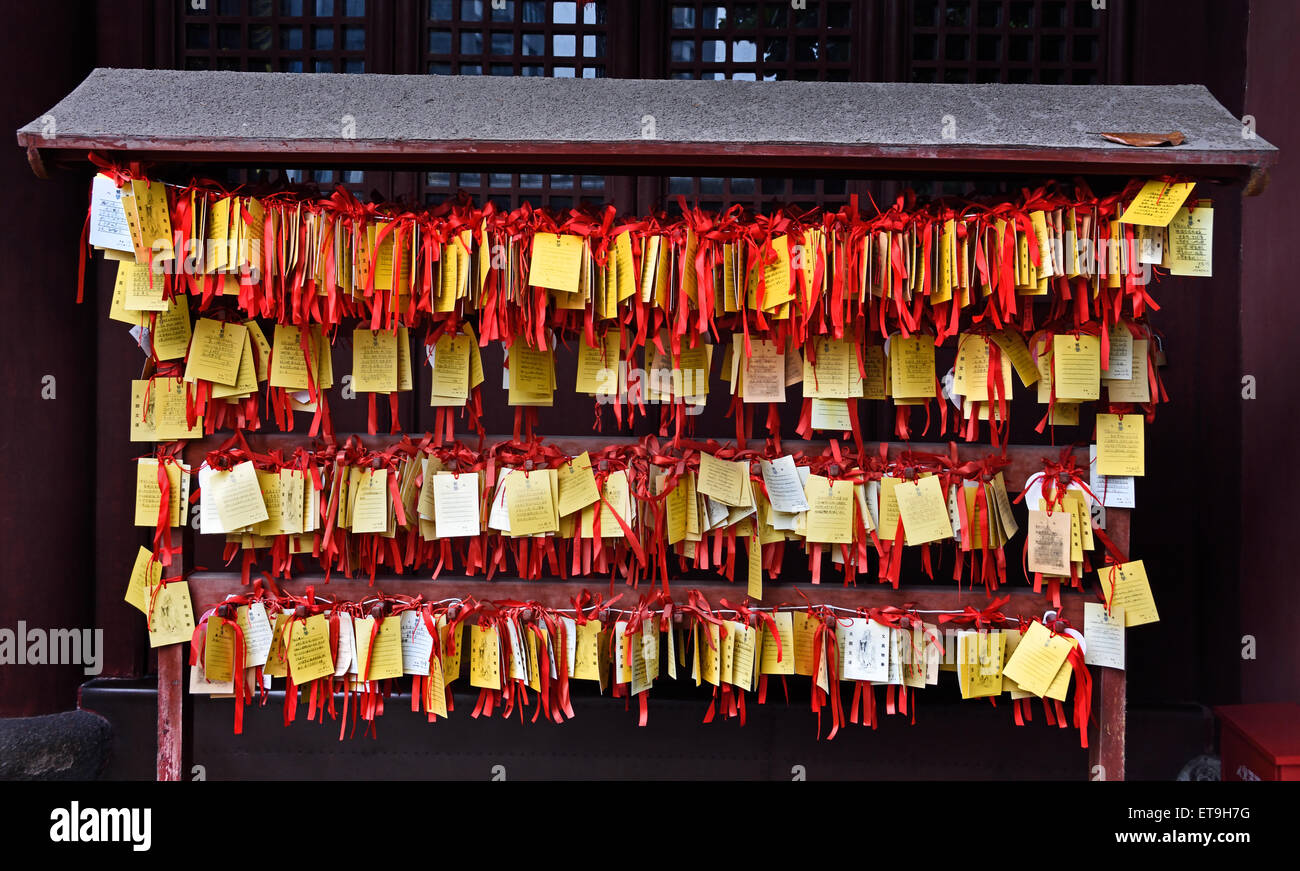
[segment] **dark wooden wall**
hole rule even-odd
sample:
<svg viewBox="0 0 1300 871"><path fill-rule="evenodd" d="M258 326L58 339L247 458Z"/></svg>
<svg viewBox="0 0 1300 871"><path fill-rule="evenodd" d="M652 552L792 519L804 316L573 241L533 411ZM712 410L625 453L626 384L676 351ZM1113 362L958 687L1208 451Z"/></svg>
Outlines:
<svg viewBox="0 0 1300 871"><path fill-rule="evenodd" d="M1169 278L1154 290L1163 308L1150 319L1164 334L1169 364L1162 372L1172 403L1161 408L1148 436L1148 474L1139 484L1132 550L1151 569L1162 622L1130 633L1130 702L1136 704L1217 704L1237 701L1237 679L1241 530L1229 506L1235 504L1240 483L1236 463L1211 461L1209 446L1237 446L1241 441L1239 382L1241 335L1237 321L1241 298L1240 187L1210 191L1216 206L1213 279ZM1204 84L1229 111L1240 116L1245 82L1246 3L1218 3L1211 0L1153 0L1136 5L1131 44L1133 84ZM1206 493L1230 493L1218 512L1204 502ZM1205 510L1189 511L1186 506L1204 504Z"/></svg>
<svg viewBox="0 0 1300 871"><path fill-rule="evenodd" d="M1300 392L1297 388L1296 297L1294 292L1296 205L1300 200L1300 172L1297 168L1297 151L1300 147L1300 115L1295 111L1296 83L1295 35L1300 27L1300 5L1282 0L1251 3L1244 112L1255 115L1258 133L1283 151L1265 195L1247 200L1244 206L1241 318L1242 362L1234 387L1241 391L1241 376L1250 375L1256 379L1257 399L1236 398L1241 407L1242 435L1239 454L1229 442L1221 445L1226 464L1240 461L1241 484L1239 515L1243 530L1240 566L1240 631L1232 658L1240 667L1241 698L1246 702L1300 700L1300 598L1296 594L1296 500L1287 494L1284 484L1291 476L1291 464L1300 453ZM1255 659L1242 657L1247 634L1255 639ZM1238 514L1238 506L1224 500L1223 511Z"/></svg>
<svg viewBox="0 0 1300 871"><path fill-rule="evenodd" d="M35 629L98 627L93 608L96 570L94 513L97 505L95 439L97 313L90 307L76 308L76 247L88 200L87 179L65 175L53 181L38 181L13 139L0 155L0 172L7 205L0 213L0 293L5 305L0 334L4 357L0 385L0 531L0 627L14 629L20 620ZM38 117L85 77L94 61L92 14L53 15L39 5L15 4L7 12L0 72L9 85L0 116L0 127L10 132ZM85 678L80 667L0 666L0 715L28 715L72 708L77 687ZM53 377L53 398L42 399L43 379Z"/></svg>

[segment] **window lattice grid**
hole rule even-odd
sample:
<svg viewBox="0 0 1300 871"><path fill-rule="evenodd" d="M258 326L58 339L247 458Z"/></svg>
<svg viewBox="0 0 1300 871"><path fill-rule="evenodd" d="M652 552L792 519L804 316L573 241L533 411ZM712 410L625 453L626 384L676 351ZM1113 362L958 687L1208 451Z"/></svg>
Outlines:
<svg viewBox="0 0 1300 871"><path fill-rule="evenodd" d="M274 72L366 72L367 44L371 29L368 13L374 11L366 0L209 0L204 5L186 1L180 3L177 67L185 69L205 69Z"/></svg>
<svg viewBox="0 0 1300 871"><path fill-rule="evenodd" d="M907 80L920 82L983 83L1101 84L1106 82L1109 44L1105 10L1093 8L1092 0L908 0L906 11L906 34Z"/></svg>
<svg viewBox="0 0 1300 871"><path fill-rule="evenodd" d="M809 0L799 9L788 0L741 3L679 2L667 4L666 73L669 78L764 80L788 79L846 81L852 77L854 3L843 0Z"/></svg>
<svg viewBox="0 0 1300 871"><path fill-rule="evenodd" d="M514 209L526 202L535 207L545 207L562 211L584 204L595 208L603 205L607 197L605 176L584 174L490 172L486 171L431 171L424 174L425 203L437 204L463 191L473 198L474 202L481 205L492 202L502 209Z"/></svg>
<svg viewBox="0 0 1300 871"><path fill-rule="evenodd" d="M533 76L597 78L606 76L611 61L606 0L544 2L537 0L425 0L425 37L422 53L424 71L430 74ZM564 210L583 202L598 206L608 197L604 175L459 171L453 172L431 171L424 175L424 200L436 204L463 190L481 204L491 200L501 208L513 209L525 203Z"/></svg>
<svg viewBox="0 0 1300 871"><path fill-rule="evenodd" d="M665 178L663 208L670 214L680 213L679 196L684 197L688 207L698 206L709 211L720 212L738 203L750 211L771 214L780 206L786 206L800 213L816 207L835 209L849 200L848 184L841 178L819 178L807 176L785 177L705 177L671 176Z"/></svg>
<svg viewBox="0 0 1300 871"><path fill-rule="evenodd" d="M175 66L186 69L276 72L363 73L367 68L367 57L377 47L368 43L375 3L364 0L211 0L201 5L186 0L180 4ZM385 186L386 174L368 174L355 170L315 169L262 170L233 168L227 175L232 184L280 179L297 184L315 184L326 192L341 183L362 199L367 199L372 185Z"/></svg>
<svg viewBox="0 0 1300 871"><path fill-rule="evenodd" d="M606 76L609 59L609 31L606 0L545 2L541 0L428 0L422 53L426 73L435 74L573 77L598 78Z"/></svg>

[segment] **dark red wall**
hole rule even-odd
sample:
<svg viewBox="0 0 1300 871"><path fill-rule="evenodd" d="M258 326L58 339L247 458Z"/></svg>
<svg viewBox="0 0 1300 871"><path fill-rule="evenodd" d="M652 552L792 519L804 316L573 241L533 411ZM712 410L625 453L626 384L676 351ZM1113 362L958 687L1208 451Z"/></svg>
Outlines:
<svg viewBox="0 0 1300 871"><path fill-rule="evenodd" d="M89 193L85 176L64 174L49 182L36 179L23 152L13 144L13 131L44 113L85 77L93 63L93 16L85 8L54 15L43 4L9 4L0 60L0 80L7 83L0 123L10 146L0 150L0 175L6 203L0 214L0 298L4 300L0 337L5 362L0 380L0 569L0 627L14 629L20 619L32 628L91 628L94 623L95 541L92 519L96 504L94 439L96 310L74 305L77 274L76 251ZM0 715L15 716L66 710L74 705L76 688L85 678L80 666L0 666ZM43 377L54 377L54 399L42 399Z"/></svg>
<svg viewBox="0 0 1300 871"><path fill-rule="evenodd" d="M1300 398L1296 378L1300 370L1295 331L1300 305L1295 294L1297 205L1300 200L1300 170L1296 169L1300 140L1300 113L1295 112L1296 80L1295 34L1300 26L1300 5L1284 0L1258 0L1250 5L1245 112L1256 116L1257 133L1282 150L1282 157L1263 196L1246 200L1243 212L1243 255L1241 315L1242 359L1240 374L1256 377L1257 399L1239 401L1242 422L1240 507L1242 538L1240 605L1242 634L1255 636L1256 659L1241 658L1241 638L1237 639L1242 701L1300 700L1300 598L1296 594L1296 499L1286 492L1295 457L1300 456Z"/></svg>

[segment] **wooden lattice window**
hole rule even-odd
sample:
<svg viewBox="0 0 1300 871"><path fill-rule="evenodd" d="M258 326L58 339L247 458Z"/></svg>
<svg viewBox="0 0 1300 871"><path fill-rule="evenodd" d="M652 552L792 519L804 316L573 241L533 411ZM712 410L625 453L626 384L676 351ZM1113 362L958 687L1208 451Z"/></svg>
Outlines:
<svg viewBox="0 0 1300 871"><path fill-rule="evenodd" d="M594 2L545 2L541 0L428 0L424 50L425 71L432 74L544 76L598 78L606 75L609 30L606 13L606 0Z"/></svg>
<svg viewBox="0 0 1300 871"><path fill-rule="evenodd" d="M270 72L367 72L367 47L373 3L366 0L209 0L205 3L179 2L179 67L186 69L216 69Z"/></svg>
<svg viewBox="0 0 1300 871"><path fill-rule="evenodd" d="M908 0L906 14L907 80L919 82L986 83L1098 84L1107 82L1110 42L1106 16L1116 13L1094 8L1091 0Z"/></svg>
<svg viewBox="0 0 1300 871"><path fill-rule="evenodd" d="M491 201L501 208L510 209L527 202L535 206L545 205L555 209L569 209L581 201L591 205L600 205L605 201L606 177L601 175L461 171L433 171L425 173L425 201L431 203L436 203L463 190L480 203Z"/></svg>
<svg viewBox="0 0 1300 871"><path fill-rule="evenodd" d="M861 14L863 4L833 0L809 0L799 8L788 0L744 3L690 2L673 1L665 4L664 73L668 78L701 79L846 81L855 78L855 51L864 48L854 43L855 14ZM662 188L664 208L675 212L679 194L707 209L722 209L736 203L768 211L778 202L801 208L838 205L847 199L847 186L843 178L665 177Z"/></svg>
<svg viewBox="0 0 1300 871"><path fill-rule="evenodd" d="M607 76L610 59L610 32L606 0L592 2L523 0L425 0L423 67L428 74L574 77L595 78ZM494 201L502 208L515 208L524 202L566 210L581 201L598 204L606 199L606 177L599 175L457 171L432 171L424 174L424 201L437 203L463 189L479 202Z"/></svg>
<svg viewBox="0 0 1300 871"><path fill-rule="evenodd" d="M833 209L848 200L848 183L842 178L826 178L805 176L791 177L706 177L670 176L665 179L665 209L672 214L679 210L678 197L683 195L689 205L697 205L708 210L719 211L738 203L751 210L769 213L780 203L802 211L819 206Z"/></svg>
<svg viewBox="0 0 1300 871"><path fill-rule="evenodd" d="M667 7L666 70L669 78L765 80L787 79L845 81L852 79L854 3L843 0L808 0L799 8L788 0L741 3L700 2L672 2Z"/></svg>
<svg viewBox="0 0 1300 871"><path fill-rule="evenodd" d="M376 48L386 52L390 47L374 45L376 0L209 0L204 4L181 0L178 4L175 66L186 69L273 72L361 73L374 68L373 59ZM289 169L282 172L293 183L314 183L327 190L342 183L364 199L374 186L386 194L389 188L388 174L345 169ZM261 177L275 180L282 171L253 169L227 169L228 180L235 184Z"/></svg>

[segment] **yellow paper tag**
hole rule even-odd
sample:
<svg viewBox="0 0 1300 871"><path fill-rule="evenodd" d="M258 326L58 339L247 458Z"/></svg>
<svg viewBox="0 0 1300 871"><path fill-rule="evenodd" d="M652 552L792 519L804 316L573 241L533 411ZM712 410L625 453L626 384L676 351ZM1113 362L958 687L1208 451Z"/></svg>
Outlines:
<svg viewBox="0 0 1300 871"><path fill-rule="evenodd" d="M926 399L935 397L935 346L932 338L924 335L915 335L906 338L896 334L890 341L890 362L893 396L900 398Z"/></svg>
<svg viewBox="0 0 1300 871"><path fill-rule="evenodd" d="M316 614L305 620L293 620L288 649L289 673L295 684L302 685L319 678L333 675L335 670L331 648L329 624L324 614Z"/></svg>
<svg viewBox="0 0 1300 871"><path fill-rule="evenodd" d="M252 461L245 461L226 471L214 471L208 479L206 498L211 499L223 528L228 532L268 520L268 514Z"/></svg>
<svg viewBox="0 0 1300 871"><path fill-rule="evenodd" d="M245 348L247 331L242 324L223 322L208 318L199 318L194 327L185 374L185 381L191 382L197 379L207 380L215 384L234 385L237 380L241 358Z"/></svg>
<svg viewBox="0 0 1300 871"><path fill-rule="evenodd" d="M455 336L443 334L435 344L432 371L432 395L465 401L469 397L470 381L470 364L474 341L468 336L461 335Z"/></svg>
<svg viewBox="0 0 1300 871"><path fill-rule="evenodd" d="M1005 666L1004 676L1014 681L1019 689L1039 697L1044 696L1072 650L1072 644L1067 637L1052 634L1042 623L1035 621L1017 643Z"/></svg>
<svg viewBox="0 0 1300 871"><path fill-rule="evenodd" d="M207 680L214 682L226 682L233 680L233 669L235 634L234 629L226 622L212 615L205 621L204 656L203 667Z"/></svg>
<svg viewBox="0 0 1300 871"><path fill-rule="evenodd" d="M749 537L747 551L748 572L747 581L747 595L753 600L761 600L763 596L762 553L759 537L754 535Z"/></svg>
<svg viewBox="0 0 1300 871"><path fill-rule="evenodd" d="M963 631L958 633L958 664L959 687L963 698L967 699L999 695L1002 691L1002 668L1005 640L1002 632Z"/></svg>
<svg viewBox="0 0 1300 871"><path fill-rule="evenodd" d="M256 366L251 338L246 334L244 341L244 349L241 355L235 383L232 385L212 384L212 399L218 399L230 397L242 397L251 395L257 391Z"/></svg>
<svg viewBox="0 0 1300 871"><path fill-rule="evenodd" d="M254 320L243 321L253 345L256 376L259 382L266 382L269 376L269 367L272 350L271 345L259 324Z"/></svg>
<svg viewBox="0 0 1300 871"><path fill-rule="evenodd" d="M276 324L270 366L269 384L273 387L280 387L292 390L307 390L316 379L317 373L317 361L312 342L308 341L309 352L305 353L302 347L301 331L298 327L286 324Z"/></svg>
<svg viewBox="0 0 1300 871"><path fill-rule="evenodd" d="M1123 608L1126 628L1159 622L1159 616L1146 572L1142 561L1138 560L1112 566L1102 567L1098 573L1101 588L1108 608Z"/></svg>
<svg viewBox="0 0 1300 871"><path fill-rule="evenodd" d="M1169 241L1168 262L1171 275L1182 275L1204 277L1212 277L1213 229L1213 208L1206 200L1193 209L1181 208L1168 226Z"/></svg>
<svg viewBox="0 0 1300 871"><path fill-rule="evenodd" d="M773 622L776 628L776 636L773 635L771 626L764 620L763 627L763 637L760 668L761 674L795 674L795 634L794 630L795 614L787 611L779 611L773 614ZM778 645L780 658L778 661Z"/></svg>
<svg viewBox="0 0 1300 871"><path fill-rule="evenodd" d="M558 517L555 506L550 470L536 470L531 472L517 471L506 478L505 496L511 536L532 535L558 531Z"/></svg>
<svg viewBox="0 0 1300 871"><path fill-rule="evenodd" d="M384 533L388 527L389 503L388 469L373 470L363 469L358 480L351 512L351 530L355 533Z"/></svg>
<svg viewBox="0 0 1300 871"><path fill-rule="evenodd" d="M896 485L894 493L903 522L907 546L952 538L952 531L947 504L938 477L928 476L916 482L904 481Z"/></svg>
<svg viewBox="0 0 1300 871"><path fill-rule="evenodd" d="M539 405L548 406L552 404L555 385L554 356L550 348L541 350L528 347L521 340L516 340L509 349L509 379L508 402L512 405Z"/></svg>
<svg viewBox="0 0 1300 871"><path fill-rule="evenodd" d="M1026 546L1027 550L1026 559L1029 571L1057 577L1067 577L1071 575L1070 565L1072 524L1072 512L1058 509L1049 515L1046 511L1030 510Z"/></svg>
<svg viewBox="0 0 1300 871"><path fill-rule="evenodd" d="M566 234L537 233L533 236L528 281L529 285L574 293L579 292L584 245L582 236Z"/></svg>
<svg viewBox="0 0 1300 871"><path fill-rule="evenodd" d="M496 690L500 690L500 647L497 630L494 626L482 626L476 625L471 628L470 653L470 681L472 686Z"/></svg>
<svg viewBox="0 0 1300 871"><path fill-rule="evenodd" d="M185 356L191 343L191 325L187 295L178 294L164 311L159 312L153 322L151 339L155 356L160 360L168 360L179 359Z"/></svg>
<svg viewBox="0 0 1300 871"><path fill-rule="evenodd" d="M1105 379L1107 389L1109 403L1124 403L1143 404L1151 401L1149 374L1149 339L1134 339L1131 344L1131 379Z"/></svg>
<svg viewBox="0 0 1300 871"><path fill-rule="evenodd" d="M1098 336L1061 334L1054 336L1052 358L1052 375L1057 400L1072 402L1098 399L1100 394L1100 340Z"/></svg>
<svg viewBox="0 0 1300 871"><path fill-rule="evenodd" d="M1120 223L1159 227L1168 226L1194 188L1195 182L1179 183L1168 183L1157 179L1145 183L1137 195L1120 217Z"/></svg>
<svg viewBox="0 0 1300 871"><path fill-rule="evenodd" d="M160 510L161 493L158 478L158 459L142 458L137 463L135 513L135 526L156 527ZM166 462L165 466L169 487L169 526L176 527L185 525L188 505L188 477L178 462Z"/></svg>
<svg viewBox="0 0 1300 871"><path fill-rule="evenodd" d="M590 394L613 394L618 381L620 339L618 329L609 329L602 339L596 339L600 348L587 345L585 335L579 338L578 360L575 392Z"/></svg>
<svg viewBox="0 0 1300 871"><path fill-rule="evenodd" d="M1144 476L1144 417L1140 414L1117 415L1113 414L1097 414L1096 419L1097 443L1097 473L1106 476Z"/></svg>
<svg viewBox="0 0 1300 871"><path fill-rule="evenodd" d="M748 463L719 460L707 453L701 453L699 472L696 487L697 491L724 505L739 507L749 507L742 501L748 470Z"/></svg>
<svg viewBox="0 0 1300 871"><path fill-rule="evenodd" d="M149 615L149 632L151 648L191 641L195 628L195 624L188 584L184 581L173 580L164 584L154 597L152 588L146 591L146 601L151 599L152 609Z"/></svg>
<svg viewBox="0 0 1300 871"><path fill-rule="evenodd" d="M805 485L805 498L809 506L807 514L807 541L834 544L846 544L852 542L852 523L854 498L852 481L834 481L819 475L809 475Z"/></svg>
<svg viewBox="0 0 1300 871"><path fill-rule="evenodd" d="M358 327L353 333L353 389L357 392L391 393L396 391L398 378L397 334L384 330L376 331Z"/></svg>
<svg viewBox="0 0 1300 871"><path fill-rule="evenodd" d="M598 501L599 494L593 472L591 461L586 451L568 462L561 464L556 470L558 481L558 508L560 516L566 516ZM513 530L514 524L512 519L511 524Z"/></svg>
<svg viewBox="0 0 1300 871"><path fill-rule="evenodd" d="M147 615L148 609L148 590L160 581L162 576L162 565L153 560L153 552L142 546L138 551L123 600Z"/></svg>

